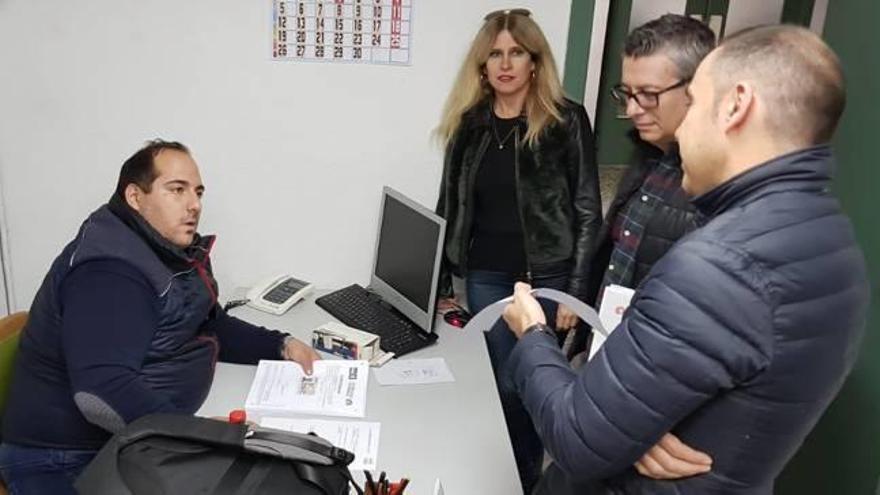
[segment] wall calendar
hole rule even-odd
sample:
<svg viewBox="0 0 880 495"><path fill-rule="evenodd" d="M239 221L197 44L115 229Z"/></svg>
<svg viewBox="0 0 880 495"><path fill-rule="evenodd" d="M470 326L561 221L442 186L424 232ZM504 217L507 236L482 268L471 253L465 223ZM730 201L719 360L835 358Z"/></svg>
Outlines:
<svg viewBox="0 0 880 495"><path fill-rule="evenodd" d="M295 60L406 65L410 64L412 0L273 0L273 30L272 59L277 60Z"/></svg>

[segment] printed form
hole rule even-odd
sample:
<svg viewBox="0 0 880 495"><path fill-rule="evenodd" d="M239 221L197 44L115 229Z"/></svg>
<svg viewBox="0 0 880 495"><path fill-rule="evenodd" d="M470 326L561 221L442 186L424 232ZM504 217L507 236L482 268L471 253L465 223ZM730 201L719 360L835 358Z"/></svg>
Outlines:
<svg viewBox="0 0 880 495"><path fill-rule="evenodd" d="M246 400L245 408L249 418L258 422L261 417L268 416L322 415L353 417L364 417L365 412L369 366L368 361L330 360L314 361L312 375L306 375L301 366L293 361L261 360Z"/></svg>

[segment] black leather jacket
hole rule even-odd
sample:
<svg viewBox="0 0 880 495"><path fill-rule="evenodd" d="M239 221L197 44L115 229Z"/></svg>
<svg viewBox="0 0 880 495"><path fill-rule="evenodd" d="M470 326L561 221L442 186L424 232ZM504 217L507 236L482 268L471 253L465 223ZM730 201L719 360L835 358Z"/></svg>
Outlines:
<svg viewBox="0 0 880 495"><path fill-rule="evenodd" d="M523 225L527 266L530 273L550 273L564 267L571 270L568 293L581 298L587 293L586 274L592 247L601 224L601 205L593 135L588 117L583 106L566 99L560 110L565 121L549 127L533 148L526 144L517 146L515 165L519 207ZM491 120L491 100L486 100L464 114L461 126L447 146L437 212L448 221L440 288L441 296L452 296L450 273L465 276L471 234L474 197L473 189L476 172L492 139ZM521 140L517 130L516 139Z"/></svg>

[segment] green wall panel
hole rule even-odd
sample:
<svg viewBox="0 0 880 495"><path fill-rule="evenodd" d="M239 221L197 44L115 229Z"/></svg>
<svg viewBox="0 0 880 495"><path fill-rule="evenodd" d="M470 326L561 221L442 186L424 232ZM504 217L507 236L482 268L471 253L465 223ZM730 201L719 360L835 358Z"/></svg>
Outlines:
<svg viewBox="0 0 880 495"><path fill-rule="evenodd" d="M809 27L811 21L814 5L814 0L785 0L781 17L781 23L794 24Z"/></svg>
<svg viewBox="0 0 880 495"><path fill-rule="evenodd" d="M563 85L568 96L574 100L582 103L589 60L589 53L595 0L572 0L567 46L564 67Z"/></svg>
<svg viewBox="0 0 880 495"><path fill-rule="evenodd" d="M825 38L840 57L847 77L848 105L833 143L839 163L836 171L835 190L853 221L860 244L867 256L873 291L867 332L859 362L839 395L779 480L777 493L783 495L824 494L866 495L876 493L880 471L880 298L877 291L880 278L880 223L877 219L877 198L880 193L880 166L875 140L880 127L880 115L877 111L876 99L880 91L880 66L877 53L876 23L880 18L880 3L873 0L850 0L830 2L825 25Z"/></svg>
<svg viewBox="0 0 880 495"><path fill-rule="evenodd" d="M625 38L628 32L632 0L615 0L610 3L603 60L602 75L599 90L597 108L596 139L598 164L603 165L627 163L632 152L632 144L625 135L631 127L629 120L616 118L617 108L609 96L610 88L621 80L621 55Z"/></svg>

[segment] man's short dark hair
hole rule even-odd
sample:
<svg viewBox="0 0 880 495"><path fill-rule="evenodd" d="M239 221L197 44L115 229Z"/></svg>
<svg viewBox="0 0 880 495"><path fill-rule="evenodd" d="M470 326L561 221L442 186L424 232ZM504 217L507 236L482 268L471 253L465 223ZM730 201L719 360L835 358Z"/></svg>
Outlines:
<svg viewBox="0 0 880 495"><path fill-rule="evenodd" d="M777 136L800 145L813 145L827 142L831 139L845 106L846 99L844 78L839 59L819 36L805 28L789 25L773 25L746 29L725 39L712 58L711 73L715 88L716 106L722 95L738 80L750 80L768 104L767 124Z"/></svg>
<svg viewBox="0 0 880 495"><path fill-rule="evenodd" d="M155 157L162 151L167 149L179 151L189 154L189 149L181 143L173 141L166 141L157 138L147 142L144 146L125 161L121 169L116 189L117 196L121 199L125 200L125 190L129 184L135 184L143 191L149 193L153 182L158 175L155 169L154 162Z"/></svg>
<svg viewBox="0 0 880 495"><path fill-rule="evenodd" d="M624 48L624 55L628 57L637 58L661 53L669 57L677 68L679 78L687 80L692 78L700 61L715 47L715 35L703 22L683 15L671 14L666 14L636 28L630 32L625 41Z"/></svg>

